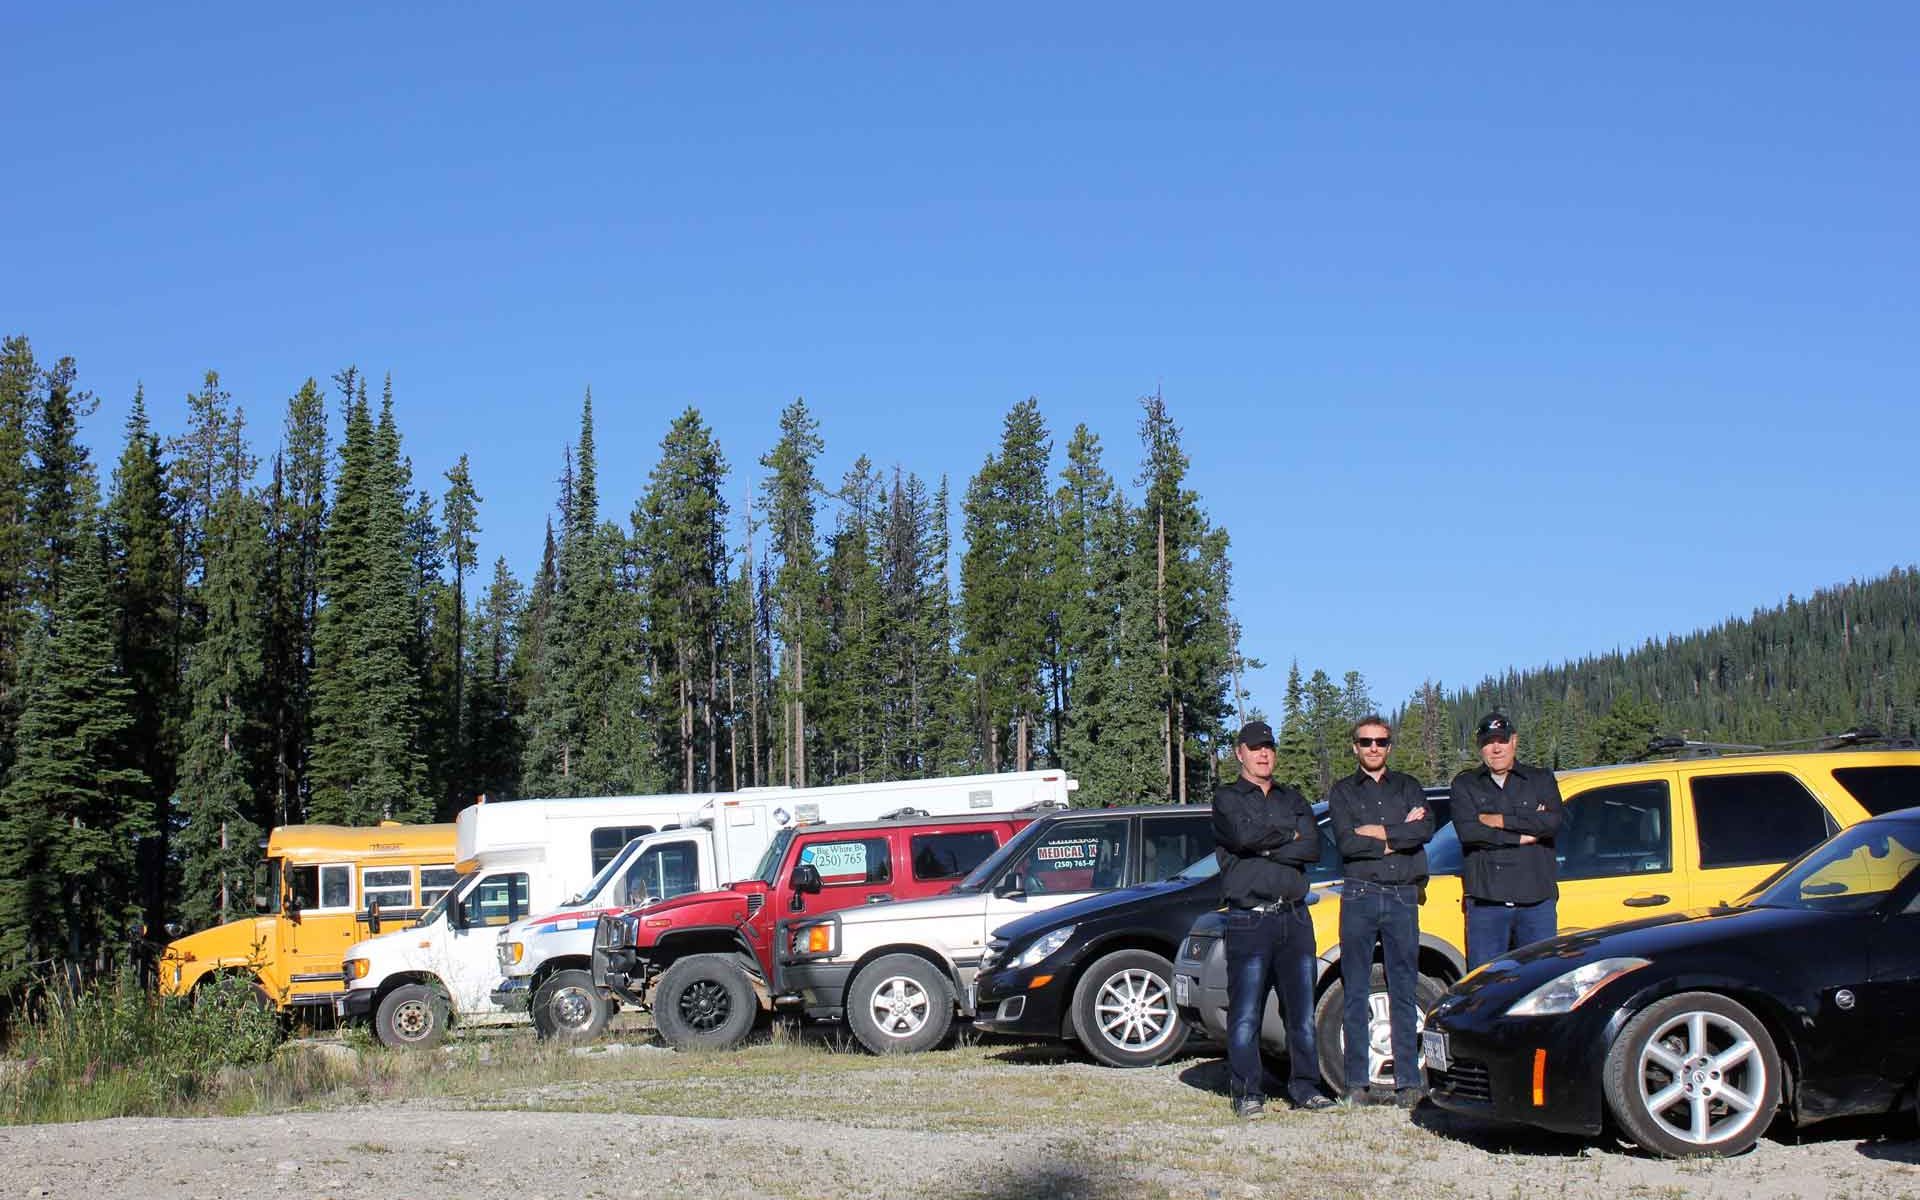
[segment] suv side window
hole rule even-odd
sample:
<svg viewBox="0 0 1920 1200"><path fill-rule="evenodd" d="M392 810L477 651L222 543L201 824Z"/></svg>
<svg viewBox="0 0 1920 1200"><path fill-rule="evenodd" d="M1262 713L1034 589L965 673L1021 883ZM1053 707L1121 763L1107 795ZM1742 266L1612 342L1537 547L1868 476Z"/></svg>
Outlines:
<svg viewBox="0 0 1920 1200"><path fill-rule="evenodd" d="M672 841L653 846L640 855L628 869L625 880L626 904L638 904L649 897L656 900L666 899L700 890L697 847L692 841Z"/></svg>
<svg viewBox="0 0 1920 1200"><path fill-rule="evenodd" d="M1026 855L1010 867L1020 878L1026 891L1033 894L1083 892L1121 886L1129 843L1129 819L1117 818L1060 821L1029 848Z"/></svg>
<svg viewBox="0 0 1920 1200"><path fill-rule="evenodd" d="M1566 817L1554 842L1561 880L1617 877L1672 870L1672 832L1669 788L1665 780L1653 780L1589 789L1566 800Z"/></svg>
<svg viewBox="0 0 1920 1200"><path fill-rule="evenodd" d="M1309 885L1323 881L1344 878L1344 861L1333 834L1330 817L1323 814L1316 821L1321 844L1320 859L1306 872Z"/></svg>
<svg viewBox="0 0 1920 1200"><path fill-rule="evenodd" d="M1832 823L1818 801L1797 778L1783 771L1735 775L1700 775L1690 781L1699 843L1700 865L1703 869L1780 863L1791 860L1829 836Z"/></svg>
<svg viewBox="0 0 1920 1200"><path fill-rule="evenodd" d="M998 849L999 839L990 830L967 830L913 835L910 841L910 855L913 877L916 881L933 881L962 878Z"/></svg>
<svg viewBox="0 0 1920 1200"><path fill-rule="evenodd" d="M1870 815L1879 815L1920 804L1920 766L1889 765L1885 766L1835 768L1832 775Z"/></svg>
<svg viewBox="0 0 1920 1200"><path fill-rule="evenodd" d="M1147 816L1142 819L1142 862L1140 882L1155 882L1171 878L1188 866L1212 853L1215 847L1210 814L1183 814L1168 816Z"/></svg>
<svg viewBox="0 0 1920 1200"><path fill-rule="evenodd" d="M823 886L834 886L887 883L892 879L891 851L888 839L884 837L866 838L816 842L802 847L797 863L814 865L820 874Z"/></svg>

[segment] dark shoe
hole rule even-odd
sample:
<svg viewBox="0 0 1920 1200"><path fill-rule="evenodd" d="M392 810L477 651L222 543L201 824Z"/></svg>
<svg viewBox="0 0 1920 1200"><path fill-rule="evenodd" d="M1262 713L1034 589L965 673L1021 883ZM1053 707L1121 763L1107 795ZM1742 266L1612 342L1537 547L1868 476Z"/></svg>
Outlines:
<svg viewBox="0 0 1920 1200"><path fill-rule="evenodd" d="M1290 1098L1290 1105L1294 1110L1309 1111L1319 1111L1334 1108L1336 1104L1332 1099L1321 1093L1316 1092L1306 1097Z"/></svg>
<svg viewBox="0 0 1920 1200"><path fill-rule="evenodd" d="M1399 1108L1410 1111L1418 1107L1421 1102L1427 1097L1426 1088L1419 1086L1399 1088L1394 1095L1394 1102Z"/></svg>
<svg viewBox="0 0 1920 1200"><path fill-rule="evenodd" d="M1235 1117L1242 1120L1254 1120L1263 1118L1265 1114L1265 1101L1263 1097L1244 1096L1232 1100L1232 1110Z"/></svg>

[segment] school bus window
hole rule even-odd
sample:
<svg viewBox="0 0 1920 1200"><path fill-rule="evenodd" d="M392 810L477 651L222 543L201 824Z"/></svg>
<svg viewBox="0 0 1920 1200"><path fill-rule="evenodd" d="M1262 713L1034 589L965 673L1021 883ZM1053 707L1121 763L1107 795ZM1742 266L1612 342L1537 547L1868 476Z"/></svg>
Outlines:
<svg viewBox="0 0 1920 1200"><path fill-rule="evenodd" d="M351 908L351 866L344 864L329 864L322 866L299 865L287 868L288 894L291 901L304 911L346 910Z"/></svg>
<svg viewBox="0 0 1920 1200"><path fill-rule="evenodd" d="M384 910L402 910L413 908L413 870L409 867L363 868L361 881L362 891L362 907L376 903Z"/></svg>
<svg viewBox="0 0 1920 1200"><path fill-rule="evenodd" d="M420 903L423 908L434 904L456 885L459 877L456 868L449 866L422 866L420 873Z"/></svg>

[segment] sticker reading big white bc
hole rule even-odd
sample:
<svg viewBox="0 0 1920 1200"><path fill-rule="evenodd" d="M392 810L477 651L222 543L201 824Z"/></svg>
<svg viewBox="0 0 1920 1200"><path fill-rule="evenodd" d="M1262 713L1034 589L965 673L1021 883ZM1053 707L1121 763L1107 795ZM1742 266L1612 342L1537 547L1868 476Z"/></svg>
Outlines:
<svg viewBox="0 0 1920 1200"><path fill-rule="evenodd" d="M800 862L813 864L823 877L850 875L864 875L867 870L867 855L865 843L856 841L841 843L823 843L805 847L801 853Z"/></svg>

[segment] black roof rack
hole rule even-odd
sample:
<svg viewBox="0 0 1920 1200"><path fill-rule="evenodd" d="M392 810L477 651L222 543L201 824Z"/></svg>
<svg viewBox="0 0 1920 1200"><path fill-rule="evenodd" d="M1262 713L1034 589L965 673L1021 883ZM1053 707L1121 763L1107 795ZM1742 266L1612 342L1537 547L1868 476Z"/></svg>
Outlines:
<svg viewBox="0 0 1920 1200"><path fill-rule="evenodd" d="M1893 748L1913 748L1920 744L1910 737L1891 737L1869 725L1842 732L1764 745L1713 742L1676 736L1658 736L1650 739L1646 749L1633 760L1640 761L1668 755L1678 758L1712 757L1721 754L1747 754L1801 750L1815 752L1857 747L1878 746Z"/></svg>

